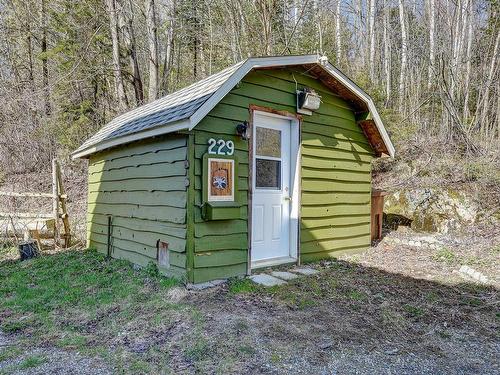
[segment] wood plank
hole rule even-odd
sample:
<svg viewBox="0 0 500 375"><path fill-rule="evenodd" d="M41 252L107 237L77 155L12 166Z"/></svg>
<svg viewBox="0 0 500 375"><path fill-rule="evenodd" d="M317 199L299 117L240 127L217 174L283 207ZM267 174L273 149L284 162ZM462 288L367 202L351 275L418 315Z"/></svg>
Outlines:
<svg viewBox="0 0 500 375"><path fill-rule="evenodd" d="M145 165L138 167L129 167L116 170L106 171L99 173L90 174L88 179L90 183L104 181L125 181L136 178L157 178L173 176L185 176L186 172L184 160L171 163L161 163L149 165Z"/></svg>
<svg viewBox="0 0 500 375"><path fill-rule="evenodd" d="M335 226L319 228L315 229L309 228L301 230L301 242L304 243L311 241L317 241L329 239L334 239L357 236L363 235L370 234L370 221L366 222L362 222L355 225L341 226Z"/></svg>
<svg viewBox="0 0 500 375"><path fill-rule="evenodd" d="M118 226L113 223L112 226L112 234L113 238L119 238L138 243L138 244L156 247L157 240L159 240L169 243L169 250L176 252L184 252L186 247L186 243L185 239L181 239L161 233L147 232L132 230ZM108 228L104 225L90 222L87 229L92 233L107 235Z"/></svg>
<svg viewBox="0 0 500 375"><path fill-rule="evenodd" d="M128 205L112 205L100 203L101 204L88 204L88 212L93 213L116 216L132 218L136 218L150 220L164 221L181 224L185 224L186 209L165 206L157 207L146 206Z"/></svg>
<svg viewBox="0 0 500 375"><path fill-rule="evenodd" d="M352 216L336 216L332 217L312 218L301 218L301 229L311 229L329 226L344 225L351 225L363 222L370 222L370 217L369 213L364 215Z"/></svg>
<svg viewBox="0 0 500 375"><path fill-rule="evenodd" d="M238 276L243 276L246 274L247 266L246 262L240 264L227 266L217 267L198 268L194 274L193 283L199 283L211 280L220 279Z"/></svg>
<svg viewBox="0 0 500 375"><path fill-rule="evenodd" d="M301 168L301 176L303 181L307 180L320 179L326 181L335 181L357 183L371 183L371 176L370 172L362 171L331 170L325 169L317 169L306 167Z"/></svg>
<svg viewBox="0 0 500 375"><path fill-rule="evenodd" d="M132 218L119 217L115 216L113 219L113 226L117 226L126 229L147 232L156 233L174 237L181 239L186 239L186 224L177 224L165 222ZM107 226L107 215L89 213L87 216L87 222L90 223L90 222Z"/></svg>
<svg viewBox="0 0 500 375"><path fill-rule="evenodd" d="M219 251L199 253L196 253L194 259L194 268L215 267L231 265L245 263L247 262L247 250L219 250Z"/></svg>
<svg viewBox="0 0 500 375"><path fill-rule="evenodd" d="M356 247L363 247L368 248L370 245L370 234L366 234L358 237L338 239L338 238L332 240L314 241L309 242L301 243L301 255L308 253L330 252L347 248Z"/></svg>
<svg viewBox="0 0 500 375"><path fill-rule="evenodd" d="M207 236L199 238L195 238L195 252L205 252L221 250L232 250L237 249L246 250L248 246L247 245L247 233L237 233L233 234L219 236Z"/></svg>
<svg viewBox="0 0 500 375"><path fill-rule="evenodd" d="M102 152L95 153L90 156L89 164L92 164L115 160L121 158L128 158L132 156L157 152L157 151L169 149L173 149L184 146L185 148L187 145L187 137L183 135L169 134L166 136L161 136L157 138L152 138L145 140L135 142L131 144L127 144L113 149L109 149Z"/></svg>
<svg viewBox="0 0 500 375"><path fill-rule="evenodd" d="M153 178L141 178L127 179L125 184L114 181L99 181L89 182L89 192L104 191L182 191L186 191L186 184L185 184L187 176L182 175L180 176L163 177Z"/></svg>
<svg viewBox="0 0 500 375"><path fill-rule="evenodd" d="M187 198L187 193L184 191L174 191L164 192L160 191L148 192L122 192L89 192L88 201L89 204L95 203L96 204L102 203L109 204L128 204L146 206L165 206L182 208L186 208Z"/></svg>
<svg viewBox="0 0 500 375"><path fill-rule="evenodd" d="M196 223L200 223L205 222L201 214L201 208L197 206L194 206L194 222ZM240 217L237 219L242 219L246 220L248 217L248 209L247 205L244 205L240 207Z"/></svg>
<svg viewBox="0 0 500 375"><path fill-rule="evenodd" d="M122 259L126 259L136 264L143 266L145 264L137 263L132 259L138 256L144 258L148 258L148 262L151 261L157 263L156 257L157 255L157 248L144 245L140 245L134 242L118 238L112 237L112 256L115 257L118 250L129 253L126 258L119 258ZM169 257L170 265L178 267L185 267L186 253L170 252ZM100 234L92 233L90 242L97 242L104 246L107 240L106 236L101 236Z"/></svg>
<svg viewBox="0 0 500 375"><path fill-rule="evenodd" d="M369 192L360 194L354 192L336 193L330 191L328 192L313 192L315 193L303 192L302 195L302 202L307 205L312 205L316 204L320 205L331 204L342 204L369 205L371 201Z"/></svg>
<svg viewBox="0 0 500 375"><path fill-rule="evenodd" d="M366 182L339 181L335 181L319 179L303 179L302 184L303 200L310 196L313 199L318 199L318 197L324 197L328 199L333 199L334 193L337 195L334 197L339 197L342 192L343 198L347 198L351 195L360 195L356 193L366 193L364 198L368 197L368 203L370 200L371 184Z"/></svg>
<svg viewBox="0 0 500 375"><path fill-rule="evenodd" d="M325 169L329 170L344 169L350 171L354 171L371 172L371 164L367 163L359 163L351 161L345 160L341 160L322 158L314 157L306 155L302 155L302 166L317 169Z"/></svg>
<svg viewBox="0 0 500 375"><path fill-rule="evenodd" d="M370 214L370 205L366 204L357 205L351 204L333 204L331 205L311 206L303 205L301 212L301 217L304 218L327 217L337 216L354 215L359 215Z"/></svg>
<svg viewBox="0 0 500 375"><path fill-rule="evenodd" d="M307 132L307 129L302 129L302 145L308 145L322 147L327 147L345 150L354 153L363 153L369 155L373 155L374 153L370 145L367 145L348 141L340 140L334 138L316 134Z"/></svg>
<svg viewBox="0 0 500 375"><path fill-rule="evenodd" d="M161 149L156 151L137 155L132 155L129 157L124 157L116 159L103 161L90 164L88 170L90 174L113 170L117 170L129 167L138 167L144 165L150 165L157 164L161 162L166 163L172 163L176 161L182 161L186 160L187 147L183 146L183 147L171 149Z"/></svg>
<svg viewBox="0 0 500 375"><path fill-rule="evenodd" d="M247 233L248 228L247 220L230 220L226 221L209 221L195 224L195 237L203 237L213 235L227 235L237 233Z"/></svg>
<svg viewBox="0 0 500 375"><path fill-rule="evenodd" d="M329 251L312 253L305 253L301 255L301 261L304 263L315 262L320 260L325 259L337 258L344 255L350 255L360 253L367 250L369 246L364 245L362 246L349 246L339 249L333 251Z"/></svg>
<svg viewBox="0 0 500 375"><path fill-rule="evenodd" d="M305 145L302 145L301 150L301 154L316 157L322 157L331 159L344 160L348 160L360 163L370 163L373 159L373 155L367 154L353 153L352 150L348 151L344 150L327 147L321 147Z"/></svg>
<svg viewBox="0 0 500 375"><path fill-rule="evenodd" d="M21 193L17 192L8 192L0 191L0 196L20 197L43 197L52 198L54 197L52 193L43 193L23 192Z"/></svg>

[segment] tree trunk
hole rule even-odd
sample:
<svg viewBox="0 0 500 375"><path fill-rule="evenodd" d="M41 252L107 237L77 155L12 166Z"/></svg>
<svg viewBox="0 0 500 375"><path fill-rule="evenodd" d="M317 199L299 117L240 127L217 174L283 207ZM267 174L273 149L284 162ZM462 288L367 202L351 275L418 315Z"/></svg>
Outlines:
<svg viewBox="0 0 500 375"><path fill-rule="evenodd" d="M156 12L154 0L145 0L146 24L147 28L149 52L149 77L148 100L150 102L156 100L158 95L158 78L159 74L158 51L158 39L157 35Z"/></svg>
<svg viewBox="0 0 500 375"><path fill-rule="evenodd" d="M473 16L472 7L470 7L468 12L469 14L468 18L467 35L466 61L466 70L464 80L464 98L463 115L464 123L466 123L470 115L469 105L469 101L470 93L469 95L470 87L471 66L472 52L472 37L473 35L472 30Z"/></svg>
<svg viewBox="0 0 500 375"><path fill-rule="evenodd" d="M42 82L44 94L44 109L46 115L50 115L51 111L50 95L49 80L48 61L47 52L47 17L46 0L41 0L41 15L42 37L41 41L42 69Z"/></svg>
<svg viewBox="0 0 500 375"><path fill-rule="evenodd" d="M402 110L405 97L405 90L406 86L405 84L407 65L407 55L408 51L407 38L407 33L405 20L404 5L403 0L398 0L399 4L399 13L401 33L401 64L400 71L399 94L399 98L400 110Z"/></svg>
<svg viewBox="0 0 500 375"><path fill-rule="evenodd" d="M120 49L118 31L118 20L116 8L116 0L106 0L106 3L109 17L110 25L110 30L112 41L113 68L113 72L115 84L115 91L120 111L125 111L128 107L128 103L125 91L122 74L121 68L120 55Z"/></svg>
<svg viewBox="0 0 500 375"><path fill-rule="evenodd" d="M388 106L391 100L391 53L389 35L390 10L387 0L385 1L384 14L383 30L384 46L384 62L385 84L386 106Z"/></svg>
<svg viewBox="0 0 500 375"><path fill-rule="evenodd" d="M132 1L128 0L127 8L126 12L120 12L119 21L120 19L120 25L124 39L125 44L127 49L132 77L132 82L134 89L136 105L141 105L144 101L144 96L143 83L141 77L137 55L136 41L133 22L134 13Z"/></svg>
<svg viewBox="0 0 500 375"><path fill-rule="evenodd" d="M435 74L434 69L435 71L435 16L436 12L435 7L435 0L429 0L429 58L428 81L428 86L427 84L428 89L432 89L432 84Z"/></svg>
<svg viewBox="0 0 500 375"><path fill-rule="evenodd" d="M369 17L369 25L370 47L369 59L370 69L369 68L370 75L371 82L375 82L375 25L375 15L376 5L375 0L370 0Z"/></svg>
<svg viewBox="0 0 500 375"><path fill-rule="evenodd" d="M497 58L499 51L500 36L500 32L498 32L495 42L490 64L488 77L486 82L484 86L484 93L482 99L482 106L480 122L480 128L484 138L488 138L489 129L488 118L489 104L489 100L490 88L492 85L495 75L495 74L498 69L497 62Z"/></svg>
<svg viewBox="0 0 500 375"><path fill-rule="evenodd" d="M168 88L168 84L169 78L173 64L174 58L174 34L176 11L177 13L176 1L174 0L172 4L172 7L170 15L169 25L167 31L166 50L163 64L163 68L161 82L161 90L164 95L169 91Z"/></svg>
<svg viewBox="0 0 500 375"><path fill-rule="evenodd" d="M341 58L342 54L341 33L341 0L337 0L336 9L336 37L337 61L337 65L340 66Z"/></svg>

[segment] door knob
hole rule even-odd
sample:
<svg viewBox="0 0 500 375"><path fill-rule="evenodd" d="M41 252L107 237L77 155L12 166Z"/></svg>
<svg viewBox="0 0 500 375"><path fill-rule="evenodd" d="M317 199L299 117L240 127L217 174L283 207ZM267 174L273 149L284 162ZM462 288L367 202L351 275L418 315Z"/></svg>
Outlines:
<svg viewBox="0 0 500 375"><path fill-rule="evenodd" d="M292 201L292 197L290 196L288 196L284 198L286 201Z"/></svg>

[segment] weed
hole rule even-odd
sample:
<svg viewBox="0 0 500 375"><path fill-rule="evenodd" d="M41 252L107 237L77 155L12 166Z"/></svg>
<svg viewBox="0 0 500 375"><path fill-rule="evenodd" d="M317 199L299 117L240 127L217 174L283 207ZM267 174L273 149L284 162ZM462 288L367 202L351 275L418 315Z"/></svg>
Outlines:
<svg viewBox="0 0 500 375"><path fill-rule="evenodd" d="M186 354L188 358L194 361L199 361L203 360L208 357L209 351L210 349L208 341L204 338L203 337L199 337L194 343L193 345L189 347L186 351Z"/></svg>
<svg viewBox="0 0 500 375"><path fill-rule="evenodd" d="M347 293L347 296L351 299L355 301L361 301L366 299L367 297L365 293L356 290L352 290Z"/></svg>
<svg viewBox="0 0 500 375"><path fill-rule="evenodd" d="M253 355L257 352L256 351L252 346L248 345L241 345L238 349L242 354L249 355Z"/></svg>
<svg viewBox="0 0 500 375"><path fill-rule="evenodd" d="M15 358L15 357L19 356L22 352L22 350L20 348L16 347L7 347L1 350L0 351L0 363L9 359Z"/></svg>
<svg viewBox="0 0 500 375"><path fill-rule="evenodd" d="M456 262L457 258L456 254L452 251L445 247L443 247L437 251L434 255L433 258L435 261L442 262L449 264L453 264Z"/></svg>
<svg viewBox="0 0 500 375"><path fill-rule="evenodd" d="M257 284L256 284L252 281L251 280L246 278L242 279L238 279L234 278L236 279L231 279L229 282L229 292L233 294L252 293L254 293L260 290L260 289Z"/></svg>
<svg viewBox="0 0 500 375"><path fill-rule="evenodd" d="M57 342L57 346L68 349L81 349L85 347L87 343L87 338L83 336L76 334L74 335L70 335L65 337L61 339Z"/></svg>
<svg viewBox="0 0 500 375"><path fill-rule="evenodd" d="M18 367L21 369L27 369L37 367L47 362L47 358L43 356L37 355L33 355L28 357L21 362Z"/></svg>
<svg viewBox="0 0 500 375"><path fill-rule="evenodd" d="M425 312L422 308L408 304L404 304L406 305L403 305L404 310L412 317L418 318L423 316L425 313Z"/></svg>

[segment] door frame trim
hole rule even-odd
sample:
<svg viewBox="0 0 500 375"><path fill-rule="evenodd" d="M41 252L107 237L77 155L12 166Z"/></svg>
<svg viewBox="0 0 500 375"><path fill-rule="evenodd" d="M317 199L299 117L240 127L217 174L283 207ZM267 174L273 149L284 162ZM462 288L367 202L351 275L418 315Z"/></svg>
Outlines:
<svg viewBox="0 0 500 375"><path fill-rule="evenodd" d="M254 154L253 145L253 139L254 117L256 112L267 116L280 118L291 121L291 140L290 144L291 150L290 164L291 170L295 167L295 173L291 182L292 188L292 204L290 216L290 228L289 233L290 237L289 246L289 253L290 257L282 263L293 263L300 264L300 222L301 170L301 155L300 151L302 116L298 114L285 111L277 110L273 108L260 106L251 104L249 107L250 118L248 131L250 136L248 143L249 161L248 192L248 221L247 225L248 241L247 275L251 275L252 267L252 223L253 217L252 213L253 199L253 158ZM292 213L296 218L292 220Z"/></svg>

